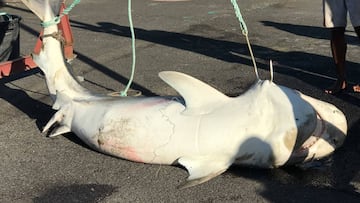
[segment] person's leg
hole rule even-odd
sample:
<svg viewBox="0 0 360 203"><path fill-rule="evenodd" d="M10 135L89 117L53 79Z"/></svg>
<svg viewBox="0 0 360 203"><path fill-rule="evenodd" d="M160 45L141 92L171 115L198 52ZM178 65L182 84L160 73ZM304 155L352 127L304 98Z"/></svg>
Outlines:
<svg viewBox="0 0 360 203"><path fill-rule="evenodd" d="M346 0L346 5L348 9L350 19L356 33L359 39L360 39L360 4L359 0ZM354 86L353 87L354 92L360 92L360 84L358 84ZM360 79L360 77L357 78Z"/></svg>
<svg viewBox="0 0 360 203"><path fill-rule="evenodd" d="M334 85L329 88L325 90L325 92L331 94L335 94L340 92L344 89L346 88L346 68L345 64L346 60L346 53L347 45L345 39L345 27L337 27L331 29L331 46L332 54L335 64L336 68L337 80Z"/></svg>
<svg viewBox="0 0 360 203"><path fill-rule="evenodd" d="M358 27L354 27L356 33L359 39L360 39L360 26L356 26ZM354 92L360 92L360 84L358 84L354 86L353 87Z"/></svg>

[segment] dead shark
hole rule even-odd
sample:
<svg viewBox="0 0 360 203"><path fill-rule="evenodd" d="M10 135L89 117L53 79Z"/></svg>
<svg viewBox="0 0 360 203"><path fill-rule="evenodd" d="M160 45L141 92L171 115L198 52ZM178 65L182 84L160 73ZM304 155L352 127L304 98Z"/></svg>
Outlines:
<svg viewBox="0 0 360 203"><path fill-rule="evenodd" d="M279 167L288 164L299 164L326 157L343 143L347 130L347 123L344 114L333 105L305 95L295 90L274 83L268 80L258 80L244 93L236 97L229 97L203 82L183 73L168 71L158 73L160 78L173 88L181 95L182 99L174 97L115 97L95 94L80 85L71 74L69 65L64 60L60 41L56 38L58 31L57 25L52 25L44 28L43 46L39 55L33 55L33 59L44 73L49 92L54 101L53 109L58 110L44 128L44 132L53 128L49 135L51 137L72 132L93 149L110 155L137 162L168 165L180 164L188 170L189 177L182 187L190 187L204 182L224 172L233 164L237 164L267 168ZM52 20L58 13L61 0L21 0L44 22Z"/></svg>

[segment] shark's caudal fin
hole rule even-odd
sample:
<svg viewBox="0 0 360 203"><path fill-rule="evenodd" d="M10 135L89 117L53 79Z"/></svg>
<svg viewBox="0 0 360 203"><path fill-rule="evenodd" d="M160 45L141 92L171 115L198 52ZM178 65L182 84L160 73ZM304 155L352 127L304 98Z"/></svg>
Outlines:
<svg viewBox="0 0 360 203"><path fill-rule="evenodd" d="M57 15L58 15L61 3L64 0L22 0L23 3L33 12L39 17L41 21L45 21L50 20L56 16Z"/></svg>
<svg viewBox="0 0 360 203"><path fill-rule="evenodd" d="M168 84L172 87L184 98L186 105L186 109L183 113L188 115L201 114L205 114L210 112L219 105L223 104L226 101L230 98L222 93L205 83L188 75L182 73L171 71L164 71L159 73L159 77Z"/></svg>
<svg viewBox="0 0 360 203"><path fill-rule="evenodd" d="M42 47L40 53L32 54L33 60L42 71L44 72L48 89L53 100L57 100L53 108L58 109L68 101L76 97L78 98L87 97L92 94L88 90L81 86L71 73L71 68L65 61L63 54L63 48L61 45L61 39L62 37L59 31L56 22L53 22L43 28ZM44 22L51 22L58 15L61 4L64 0L22 0L25 5L31 10ZM62 92L67 97L67 101L63 98L57 99L57 92Z"/></svg>
<svg viewBox="0 0 360 203"><path fill-rule="evenodd" d="M48 26L43 29L43 35L51 36L54 35L53 37L47 37L42 40L43 45L40 53L33 53L32 56L33 60L37 65L45 74L46 76L50 76L49 73L51 67L53 74L58 69L60 63L64 64L60 42L56 38L56 33L58 33L58 27L55 22L54 24ZM61 4L64 0L22 0L23 3L34 13L39 17L42 22L50 21L55 19L53 18L58 15ZM54 94L54 90L52 90L52 84L49 88L51 94ZM54 81L48 80L48 85ZM53 41L50 43L47 41Z"/></svg>
<svg viewBox="0 0 360 203"><path fill-rule="evenodd" d="M189 174L187 181L183 184L179 186L180 189L191 187L205 182L217 176L226 171L233 161L229 156L223 155L208 155L206 156L185 157L181 157L178 161L178 163L184 166L188 170Z"/></svg>

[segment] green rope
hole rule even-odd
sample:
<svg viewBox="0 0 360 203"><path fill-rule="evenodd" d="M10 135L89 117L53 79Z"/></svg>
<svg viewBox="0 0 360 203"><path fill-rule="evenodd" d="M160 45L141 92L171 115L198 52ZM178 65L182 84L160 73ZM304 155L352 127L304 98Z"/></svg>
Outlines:
<svg viewBox="0 0 360 203"><path fill-rule="evenodd" d="M240 9L237 3L237 0L231 0L231 2L233 5L235 12L236 15L239 21L241 30L242 30L242 33L246 38L247 43L250 53L254 67L254 69L257 79L259 79L259 77L256 63L255 59L251 46L248 36L248 30L245 21L242 16Z"/></svg>
<svg viewBox="0 0 360 203"><path fill-rule="evenodd" d="M72 4L68 7L64 9L62 13L58 16L54 17L52 20L44 22L41 23L41 26L45 28L50 26L53 25L59 24L61 19L64 15L68 15L71 10L78 4L79 4L81 0L74 0Z"/></svg>
<svg viewBox="0 0 360 203"><path fill-rule="evenodd" d="M242 31L243 35L248 35L248 30L245 22L243 18L239 7L236 0L231 0L232 3L235 11L235 13L238 19L239 19L240 27Z"/></svg>
<svg viewBox="0 0 360 203"><path fill-rule="evenodd" d="M132 14L131 4L131 0L128 0L128 16L132 40L132 69L130 78L126 87L125 90L120 92L120 96L127 96L127 93L130 87L134 77L136 61L136 57L135 42L135 37L132 18L131 12Z"/></svg>

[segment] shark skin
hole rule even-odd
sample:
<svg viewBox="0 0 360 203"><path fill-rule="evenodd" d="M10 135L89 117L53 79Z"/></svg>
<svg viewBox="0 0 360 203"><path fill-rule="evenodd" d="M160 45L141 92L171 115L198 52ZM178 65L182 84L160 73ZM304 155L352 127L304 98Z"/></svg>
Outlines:
<svg viewBox="0 0 360 203"><path fill-rule="evenodd" d="M188 170L189 176L182 188L190 187L207 181L221 174L233 164L238 164L266 168L272 168L287 165L296 165L328 156L337 148L341 146L346 136L347 124L344 114L337 108L331 104L312 98L292 89L279 85L267 80L258 80L249 90L237 97L229 97L203 82L183 73L169 71L159 72L160 78L177 91L182 97L115 97L95 94L81 86L71 74L69 65L65 62L59 40L51 36L58 32L56 24L44 28L44 36L42 49L39 55L33 55L33 59L44 73L49 92L54 101L53 109L58 110L44 128L44 132L54 129L49 133L50 137L72 132L93 149L103 153L136 162L155 164L181 164ZM57 13L61 0L21 0L44 22L51 20Z"/></svg>

